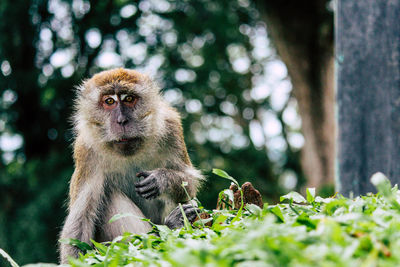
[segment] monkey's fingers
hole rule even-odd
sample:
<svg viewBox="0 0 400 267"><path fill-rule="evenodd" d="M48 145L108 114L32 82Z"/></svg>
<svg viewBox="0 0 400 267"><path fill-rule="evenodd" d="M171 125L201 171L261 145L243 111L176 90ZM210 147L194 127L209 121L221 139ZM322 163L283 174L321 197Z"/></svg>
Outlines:
<svg viewBox="0 0 400 267"><path fill-rule="evenodd" d="M190 207L194 207L196 206L191 203L187 203L185 204L181 204L184 210L185 209L190 208Z"/></svg>
<svg viewBox="0 0 400 267"><path fill-rule="evenodd" d="M146 186L140 187L136 187L135 190L137 193L139 195L144 198L148 199L157 197L160 194L159 189L155 184L151 184Z"/></svg>
<svg viewBox="0 0 400 267"><path fill-rule="evenodd" d="M143 195L148 194L153 192L157 192L159 191L158 187L153 184L151 185L150 185L142 187L136 187L135 189L138 194Z"/></svg>
<svg viewBox="0 0 400 267"><path fill-rule="evenodd" d="M143 193L147 191L151 190L155 188L158 189L157 182L152 179L147 179L150 181L142 181L135 183L135 190L141 192L139 193Z"/></svg>
<svg viewBox="0 0 400 267"><path fill-rule="evenodd" d="M200 209L195 206L194 206L190 203L188 204L186 204L182 205L182 207L186 216L190 222L193 222L196 218L198 213L199 214L201 212Z"/></svg>
<svg viewBox="0 0 400 267"><path fill-rule="evenodd" d="M182 212L179 206L178 206L169 214L165 220L165 225L166 225L171 229L179 228L184 226L184 221ZM198 210L198 214L201 211L196 208L198 207L194 207L190 204L183 204L182 207L186 217L189 221L191 224L196 219L197 213L196 215L196 210Z"/></svg>
<svg viewBox="0 0 400 267"><path fill-rule="evenodd" d="M147 177L152 173L147 171L141 171L143 172L138 172L136 175L136 177L143 177L146 178Z"/></svg>
<svg viewBox="0 0 400 267"><path fill-rule="evenodd" d="M192 208L185 210L185 214L187 218L191 224L196 218L198 213L199 214L201 211L197 208Z"/></svg>
<svg viewBox="0 0 400 267"><path fill-rule="evenodd" d="M155 179L156 180L154 176L150 176L145 178L144 179L139 181L135 183L135 186L136 188L141 187L147 187L149 185L154 184L156 183Z"/></svg>
<svg viewBox="0 0 400 267"><path fill-rule="evenodd" d="M193 205L192 203L185 203L187 204L182 204L182 207L184 211L188 209L197 208L197 205Z"/></svg>
<svg viewBox="0 0 400 267"><path fill-rule="evenodd" d="M145 194L142 194L141 196L146 199L152 199L156 198L159 194L159 192L157 191L153 191Z"/></svg>

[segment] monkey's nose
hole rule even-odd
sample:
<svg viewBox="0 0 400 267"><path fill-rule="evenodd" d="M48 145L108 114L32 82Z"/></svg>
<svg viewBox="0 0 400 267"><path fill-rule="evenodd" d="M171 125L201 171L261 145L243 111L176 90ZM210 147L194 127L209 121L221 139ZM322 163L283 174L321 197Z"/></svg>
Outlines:
<svg viewBox="0 0 400 267"><path fill-rule="evenodd" d="M123 116L118 116L117 121L118 124L122 126L124 126L128 123L129 119L127 117Z"/></svg>

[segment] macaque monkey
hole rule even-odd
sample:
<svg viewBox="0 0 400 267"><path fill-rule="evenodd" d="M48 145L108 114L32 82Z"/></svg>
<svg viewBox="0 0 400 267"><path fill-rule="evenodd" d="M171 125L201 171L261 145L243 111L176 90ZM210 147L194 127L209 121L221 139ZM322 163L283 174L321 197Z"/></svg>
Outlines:
<svg viewBox="0 0 400 267"><path fill-rule="evenodd" d="M182 225L182 215L178 206L179 203L187 203L189 200L182 186L182 182L187 182L186 189L190 197L194 197L203 178L200 172L192 166L184 142L180 116L160 95L159 89L149 77L134 70L114 69L96 74L77 88L77 95L75 103L74 124L75 133L74 152L75 170L70 181L69 202L69 211L60 238L73 238L89 243L91 238L99 242L110 241L125 232L140 234L151 230L150 224L139 218L148 218L156 224L165 224L172 229ZM61 262L66 263L69 256L77 257L80 250L72 245L60 244ZM190 204L183 204L184 211L189 220L194 220L196 216L195 207ZM129 213L136 215L123 218L111 223L107 223L114 214Z"/></svg>

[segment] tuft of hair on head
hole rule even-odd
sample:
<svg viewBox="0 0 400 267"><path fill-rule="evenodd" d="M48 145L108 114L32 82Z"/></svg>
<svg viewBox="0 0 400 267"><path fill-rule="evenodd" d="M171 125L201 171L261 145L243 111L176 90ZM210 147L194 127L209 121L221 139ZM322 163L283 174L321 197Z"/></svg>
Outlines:
<svg viewBox="0 0 400 267"><path fill-rule="evenodd" d="M92 98L94 100L95 97L97 97L96 91L98 92L100 88L117 85L122 86L128 88L135 88L134 90L138 93L144 93L149 96L156 97L160 90L156 83L147 75L139 72L135 70L120 68L105 70L94 75L89 79L85 80L79 88L79 92L80 96Z"/></svg>
<svg viewBox="0 0 400 267"><path fill-rule="evenodd" d="M103 71L94 75L91 79L97 86L102 86L115 83L124 83L139 84L143 82L144 80L148 79L145 75L138 72L138 71L121 68L116 68L118 69L114 69Z"/></svg>

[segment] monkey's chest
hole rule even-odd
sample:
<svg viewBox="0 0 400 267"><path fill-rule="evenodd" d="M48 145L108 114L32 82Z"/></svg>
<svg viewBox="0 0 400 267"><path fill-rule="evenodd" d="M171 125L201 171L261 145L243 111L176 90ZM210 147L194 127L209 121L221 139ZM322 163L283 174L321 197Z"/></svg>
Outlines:
<svg viewBox="0 0 400 267"><path fill-rule="evenodd" d="M139 196L136 192L135 187L135 183L140 179L136 177L136 173L140 170L135 168L130 174L110 173L106 175L105 191L109 193L105 195L111 196L114 191L120 192L129 198L135 206L137 206L144 215L154 223L159 224L163 223L163 219L166 215L165 202L161 199L154 199L148 200ZM104 201L106 205L111 205L111 198L107 196Z"/></svg>

